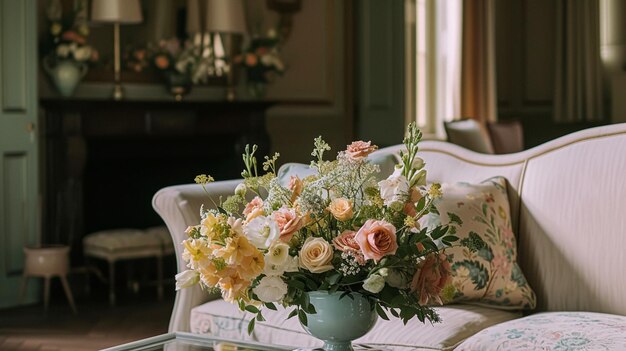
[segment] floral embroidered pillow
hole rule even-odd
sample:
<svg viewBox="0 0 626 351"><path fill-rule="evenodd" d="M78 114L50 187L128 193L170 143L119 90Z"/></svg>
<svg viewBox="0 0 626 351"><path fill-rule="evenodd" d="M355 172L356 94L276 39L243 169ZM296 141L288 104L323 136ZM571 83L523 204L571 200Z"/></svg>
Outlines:
<svg viewBox="0 0 626 351"><path fill-rule="evenodd" d="M429 214L421 224L431 226L450 223L456 227L456 234L461 240L482 239L481 248L474 252L464 247L457 246L447 249L446 252L451 260L452 283L456 291L452 302L468 302L504 309L534 309L536 304L535 294L527 282L517 262L516 241L512 228L508 198L506 190L506 180L500 176L486 180L480 184L457 183L453 184L442 184L443 196L435 204L439 214Z"/></svg>

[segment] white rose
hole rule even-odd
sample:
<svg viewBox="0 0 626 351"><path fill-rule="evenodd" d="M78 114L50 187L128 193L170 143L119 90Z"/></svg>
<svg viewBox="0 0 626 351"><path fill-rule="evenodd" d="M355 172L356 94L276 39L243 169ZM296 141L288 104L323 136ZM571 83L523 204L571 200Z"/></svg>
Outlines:
<svg viewBox="0 0 626 351"><path fill-rule="evenodd" d="M86 46L85 47L81 47L77 48L74 52L74 58L78 61L86 61L91 58L91 48Z"/></svg>
<svg viewBox="0 0 626 351"><path fill-rule="evenodd" d="M364 289L372 293L378 293L384 288L385 284L385 279L381 275L375 274L370 276L364 281L363 286Z"/></svg>
<svg viewBox="0 0 626 351"><path fill-rule="evenodd" d="M68 45L62 44L63 45L59 45L56 50L56 54L60 57L64 57L63 58L67 57L70 53L70 48Z"/></svg>
<svg viewBox="0 0 626 351"><path fill-rule="evenodd" d="M263 216L258 216L251 220L244 228L244 233L251 243L260 249L266 249L275 241L279 238L280 231L277 223L269 217Z"/></svg>
<svg viewBox="0 0 626 351"><path fill-rule="evenodd" d="M288 292L288 287L286 283L279 277L273 276L267 276L262 278L258 285L252 290L257 296L260 300L267 303L280 301Z"/></svg>
<svg viewBox="0 0 626 351"><path fill-rule="evenodd" d="M175 275L176 283L176 290L179 290L183 288L187 288L192 286L198 283L200 278L198 272L193 270L186 270L182 272Z"/></svg>
<svg viewBox="0 0 626 351"><path fill-rule="evenodd" d="M330 270L334 268L332 264L333 252L332 246L322 238L318 237L309 237L305 242L300 251L300 266L308 270L313 273L322 273Z"/></svg>
<svg viewBox="0 0 626 351"><path fill-rule="evenodd" d="M404 176L393 174L386 179L379 182L378 184L380 188L380 194L386 206L389 206L394 203L399 203L404 204L408 198L409 192L409 184L407 180Z"/></svg>

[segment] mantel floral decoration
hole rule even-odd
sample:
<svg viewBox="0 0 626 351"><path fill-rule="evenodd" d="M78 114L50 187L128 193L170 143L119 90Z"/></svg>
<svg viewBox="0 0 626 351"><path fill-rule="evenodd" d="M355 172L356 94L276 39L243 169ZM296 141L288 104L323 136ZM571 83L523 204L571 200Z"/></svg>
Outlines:
<svg viewBox="0 0 626 351"><path fill-rule="evenodd" d="M276 304L295 307L288 318L297 315L303 325L307 325L307 315L316 313L307 293L315 291L342 292L343 297L358 293L366 297L381 318L388 319L388 313L406 322L412 318L437 322L440 318L431 306L453 298L455 291L451 283L451 267L445 248L455 245L477 250L482 243L463 240L460 244L455 234L459 222L428 228L420 227L420 219L427 214L437 211L432 202L442 195L440 184L427 185L424 161L417 156L421 132L411 123L404 141L407 150L401 153L401 161L389 177L377 182L379 167L369 161L368 156L378 148L369 142L355 141L338 154L334 161L323 158L330 147L321 137L315 139L310 166L317 174L303 178L292 175L287 185L282 185L276 174L276 162L279 155L267 156L262 164L265 175L257 172L256 146L245 148L243 182L237 186L234 194L214 205L213 209L201 209L201 223L187 228L183 257L189 269L176 275L178 289L200 284L203 288L219 291L225 300L239 305L240 309L257 315L249 322L248 331L252 331L256 321L263 321L262 308L276 309ZM204 187L214 178L200 174L195 181Z"/></svg>
<svg viewBox="0 0 626 351"><path fill-rule="evenodd" d="M246 74L248 87L250 94L256 97L262 97L265 92L265 88L267 84L273 82L277 75L282 75L285 70L285 66L280 56L280 49L279 45L281 41L275 30L272 29L268 31L266 36L258 36L254 37L250 40L249 47L240 55L234 57L234 63L244 67Z"/></svg>
<svg viewBox="0 0 626 351"><path fill-rule="evenodd" d="M67 60L83 63L94 62L99 59L99 52L86 43L90 32L86 21L76 17L77 13L81 13L83 10L78 8L63 16L59 9L52 8L47 10L49 22L48 40L45 44L45 50L50 58L56 61Z"/></svg>
<svg viewBox="0 0 626 351"><path fill-rule="evenodd" d="M51 1L47 11L49 23L49 28L46 39L42 44L42 52L46 53L43 59L43 67L49 75L59 91L64 96L71 96L79 82L87 72L89 64L99 61L99 52L86 42L90 31L85 16L84 2L77 2L77 7L64 16L61 4L57 1Z"/></svg>

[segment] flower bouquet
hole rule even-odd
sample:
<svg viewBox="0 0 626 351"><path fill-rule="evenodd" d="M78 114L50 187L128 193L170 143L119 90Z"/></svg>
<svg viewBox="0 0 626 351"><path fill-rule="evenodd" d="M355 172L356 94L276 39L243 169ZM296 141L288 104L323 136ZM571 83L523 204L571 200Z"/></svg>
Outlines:
<svg viewBox="0 0 626 351"><path fill-rule="evenodd" d="M44 69L48 73L56 87L63 96L71 96L79 82L86 75L88 68L88 64L98 61L100 53L87 43L89 29L86 20L77 15L85 10L80 6L67 15L63 16L62 10L55 2L51 2L47 12L50 24L47 39L43 42L42 51L47 53L43 60Z"/></svg>
<svg viewBox="0 0 626 351"><path fill-rule="evenodd" d="M285 66L280 56L279 47L280 40L275 30L269 30L267 36L261 37L255 37L251 39L248 49L241 55L236 56L234 62L244 67L246 71L247 82L250 93L254 96L261 97L264 93L265 85L273 81L276 75L284 74Z"/></svg>
<svg viewBox="0 0 626 351"><path fill-rule="evenodd" d="M256 147L245 149L243 179L233 194L210 209L201 208L201 224L187 228L183 256L189 269L176 275L178 289L199 283L203 288L218 290L226 301L238 304L241 309L257 315L249 323L248 330L252 331L256 321L263 321L263 307L275 310L277 304L294 307L289 317L297 316L304 327L316 312L311 293L339 294L339 299L352 300L358 297L367 301L372 312L387 320L389 314L406 322L415 317L422 321L439 322L439 317L431 305L453 297L454 289L450 282L450 265L444 249L457 241L455 223L422 229L420 219L426 214L437 211L432 202L442 195L439 184L427 185L424 161L417 156L421 132L411 123L404 141L407 150L400 154L401 161L389 177L377 182L379 167L368 160L368 155L378 148L369 142L354 141L332 161L323 158L330 147L321 137L315 139L311 165L316 174L302 178L292 175L288 184L283 185L277 177L275 164L279 154L266 158L262 165L265 175L257 173ZM201 175L195 178L202 186L214 180L211 176Z"/></svg>

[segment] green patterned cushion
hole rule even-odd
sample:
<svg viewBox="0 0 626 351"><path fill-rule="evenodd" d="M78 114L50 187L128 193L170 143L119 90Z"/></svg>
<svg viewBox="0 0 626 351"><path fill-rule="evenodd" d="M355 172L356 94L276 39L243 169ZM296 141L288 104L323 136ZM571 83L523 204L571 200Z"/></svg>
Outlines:
<svg viewBox="0 0 626 351"><path fill-rule="evenodd" d="M512 229L509 205L506 189L506 179L497 176L478 184L458 183L452 184L442 184L443 197L434 203L441 215L433 214L427 215L423 224L431 226L453 222L457 228L457 235L461 240L470 237L471 232L477 235L487 244L480 250L474 253L464 247L453 247L445 251L451 256L452 282L456 290L454 302L476 303L503 309L533 309L536 304L535 294L528 284L517 262L516 240Z"/></svg>

